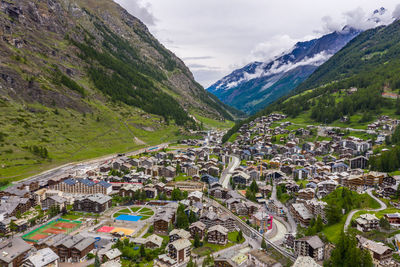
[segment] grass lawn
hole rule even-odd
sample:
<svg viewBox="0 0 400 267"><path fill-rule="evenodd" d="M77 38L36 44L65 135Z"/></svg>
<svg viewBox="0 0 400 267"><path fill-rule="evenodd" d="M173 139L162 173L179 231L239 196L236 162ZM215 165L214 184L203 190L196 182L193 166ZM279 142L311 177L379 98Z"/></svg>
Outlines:
<svg viewBox="0 0 400 267"><path fill-rule="evenodd" d="M236 133L232 135L228 140L228 142L229 142L233 143L236 139L238 137L239 133Z"/></svg>
<svg viewBox="0 0 400 267"><path fill-rule="evenodd" d="M201 256L205 256L210 254L224 249L230 247L234 245L233 243L229 242L224 246L219 245L215 244L211 244L207 242L204 242L202 247L196 248L192 250L193 253L198 255Z"/></svg>
<svg viewBox="0 0 400 267"><path fill-rule="evenodd" d="M335 224L328 226L324 227L323 232L329 241L335 244L339 241L340 235L341 232L343 231L345 222L347 217L347 214L342 217L341 221Z"/></svg>
<svg viewBox="0 0 400 267"><path fill-rule="evenodd" d="M140 213L152 211L152 209L145 207L143 207L140 211Z"/></svg>
<svg viewBox="0 0 400 267"><path fill-rule="evenodd" d="M202 122L204 127L207 129L229 129L233 127L234 126L234 122L226 120L225 121L221 121L212 119L195 114L194 113L195 118L201 122Z"/></svg>
<svg viewBox="0 0 400 267"><path fill-rule="evenodd" d="M145 220L150 218L152 216L143 216L139 219L141 220Z"/></svg>
<svg viewBox="0 0 400 267"><path fill-rule="evenodd" d="M185 175L187 174L181 174L177 176L174 178L174 181L185 181L193 178L190 176Z"/></svg>
<svg viewBox="0 0 400 267"><path fill-rule="evenodd" d="M302 183L304 188L305 188L309 181L305 180L298 180L296 183L300 186Z"/></svg>
<svg viewBox="0 0 400 267"><path fill-rule="evenodd" d="M239 241L241 242L237 242L237 238L239 233L238 231L233 231L235 232L229 232L228 235L228 240L233 243L243 243L245 240L245 238L241 238L243 239Z"/></svg>
<svg viewBox="0 0 400 267"><path fill-rule="evenodd" d="M60 216L64 219L71 220L78 220L76 219L82 218L82 216L77 214L73 214L67 213L67 214Z"/></svg>
<svg viewBox="0 0 400 267"><path fill-rule="evenodd" d="M131 208L132 212L136 212L142 207L131 207L130 210Z"/></svg>
<svg viewBox="0 0 400 267"><path fill-rule="evenodd" d="M279 201L283 203L284 205L289 199L290 201L291 197L289 194L285 193L283 193L280 198Z"/></svg>
<svg viewBox="0 0 400 267"><path fill-rule="evenodd" d="M122 209L124 210L120 210L117 212L122 213L130 213L132 212L128 209Z"/></svg>

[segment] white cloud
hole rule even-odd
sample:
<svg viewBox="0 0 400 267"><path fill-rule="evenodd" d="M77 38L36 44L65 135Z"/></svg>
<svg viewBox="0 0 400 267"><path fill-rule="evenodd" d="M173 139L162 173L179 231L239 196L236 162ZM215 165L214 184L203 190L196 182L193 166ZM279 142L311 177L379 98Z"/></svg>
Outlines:
<svg viewBox="0 0 400 267"><path fill-rule="evenodd" d="M197 80L202 84L206 86L226 75L236 68L241 67L253 60L267 59L272 58L287 50L297 41L303 40L307 36L315 37L316 33L320 34L340 29L348 23L359 28L364 28L368 26L361 20L370 16L372 11L382 6L390 10L382 19L388 21L392 12L398 4L398 0L338 0L334 1L296 0L267 1L253 0L203 0L199 1L177 0L115 0L149 26L150 31L168 48L181 58L188 64L198 63L210 68L199 71L192 69ZM400 18L400 6L393 14ZM217 67L218 71L212 72Z"/></svg>
<svg viewBox="0 0 400 267"><path fill-rule="evenodd" d="M398 4L395 8L392 15L394 17L392 18L399 19L400 17L400 4Z"/></svg>
<svg viewBox="0 0 400 267"><path fill-rule="evenodd" d="M340 30L343 26L337 21L335 20L330 16L325 16L323 17L322 18L322 25L323 23L322 29L323 27L322 33L328 33Z"/></svg>
<svg viewBox="0 0 400 267"><path fill-rule="evenodd" d="M157 20L153 14L151 10L151 4L147 2L148 3L145 3L140 0L117 0L116 2L118 3L126 9L134 16L138 18L147 25L149 26L153 26L156 24Z"/></svg>
<svg viewBox="0 0 400 267"><path fill-rule="evenodd" d="M293 39L288 35L278 35L274 36L267 41L257 44L253 50L250 53L249 61L267 61L271 60L292 48L298 40Z"/></svg>

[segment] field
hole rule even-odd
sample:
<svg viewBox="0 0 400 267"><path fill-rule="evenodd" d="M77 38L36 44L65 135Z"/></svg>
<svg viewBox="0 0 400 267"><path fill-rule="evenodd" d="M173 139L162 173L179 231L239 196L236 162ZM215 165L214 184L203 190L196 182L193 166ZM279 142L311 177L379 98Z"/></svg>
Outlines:
<svg viewBox="0 0 400 267"><path fill-rule="evenodd" d="M57 219L59 220L52 221L45 225L38 228L23 236L21 237L26 241L33 242L37 242L42 239L46 238L52 235L61 233L66 234L70 233L74 231L80 227L81 223L80 221L73 221L61 219Z"/></svg>
<svg viewBox="0 0 400 267"><path fill-rule="evenodd" d="M193 253L198 255L201 256L205 256L218 251L225 249L234 245L233 243L229 242L225 245L224 246L215 244L207 243L209 242L204 242L202 247L197 248L193 249Z"/></svg>
<svg viewBox="0 0 400 267"><path fill-rule="evenodd" d="M234 122L228 121L221 121L212 119L198 115L194 115L197 120L203 123L203 126L207 129L229 129L233 127L234 126Z"/></svg>
<svg viewBox="0 0 400 267"><path fill-rule="evenodd" d="M49 108L38 104L26 105L25 106L10 102L0 102L0 113L3 114L0 123L0 178L12 181L19 180L40 173L44 171L70 162L77 162L111 154L132 151L145 147L188 137L181 134L179 128L172 124L168 126L160 122L161 117L144 113L137 109L126 106L106 105L94 100L88 101L88 105L92 108L92 113L80 113L74 110ZM35 151L34 147L45 148L48 152L48 156Z"/></svg>

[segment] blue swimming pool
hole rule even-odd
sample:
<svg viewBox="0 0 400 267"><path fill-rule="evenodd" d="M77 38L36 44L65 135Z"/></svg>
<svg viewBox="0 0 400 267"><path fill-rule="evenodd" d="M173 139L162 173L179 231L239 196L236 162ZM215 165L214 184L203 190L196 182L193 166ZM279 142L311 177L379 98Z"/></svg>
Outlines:
<svg viewBox="0 0 400 267"><path fill-rule="evenodd" d="M142 217L143 216L138 216L130 215L122 214L115 218L117 220L131 221L135 222L140 220Z"/></svg>

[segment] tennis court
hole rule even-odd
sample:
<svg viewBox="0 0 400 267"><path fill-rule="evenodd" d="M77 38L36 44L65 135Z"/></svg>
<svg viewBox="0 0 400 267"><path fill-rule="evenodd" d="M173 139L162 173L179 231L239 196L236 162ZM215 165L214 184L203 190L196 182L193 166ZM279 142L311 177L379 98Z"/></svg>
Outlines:
<svg viewBox="0 0 400 267"><path fill-rule="evenodd" d="M129 215L123 214L115 218L117 220L130 221L135 222L139 221L142 217L142 216Z"/></svg>
<svg viewBox="0 0 400 267"><path fill-rule="evenodd" d="M62 219L57 219L46 224L28 233L21 237L26 241L31 242L37 242L42 239L46 238L53 235L62 233L63 234L68 234L74 231L79 228L82 223L81 221L73 221Z"/></svg>

